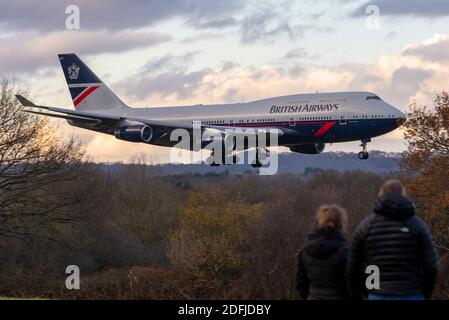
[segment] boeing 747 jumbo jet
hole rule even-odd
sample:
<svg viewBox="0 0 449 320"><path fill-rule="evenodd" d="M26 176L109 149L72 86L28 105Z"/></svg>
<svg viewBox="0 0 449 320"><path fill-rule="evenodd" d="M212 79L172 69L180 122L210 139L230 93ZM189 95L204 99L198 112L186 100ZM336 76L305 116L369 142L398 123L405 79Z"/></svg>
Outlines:
<svg viewBox="0 0 449 320"><path fill-rule="evenodd" d="M171 141L170 136L175 129L185 129L191 134L198 124L202 133L211 132L219 135L224 143L229 135L230 129L252 129L252 133L264 130L276 130L278 135L278 145L287 147L294 152L308 154L318 154L323 152L326 143L334 143L360 140L362 149L357 156L361 159L368 159L367 145L371 138L382 135L396 129L404 123L405 117L404 113L381 99L378 95L368 92L352 92L297 94L277 97L243 103L147 108L131 108L123 102L74 54L60 54L59 58L68 86L76 110L36 105L18 94L17 98L23 106L23 111L54 117L65 118L70 125L112 135L119 139L168 147L175 147L178 141ZM205 148L211 140L200 141L201 148ZM253 166L261 166L258 156ZM213 162L210 165L218 165L221 163Z"/></svg>

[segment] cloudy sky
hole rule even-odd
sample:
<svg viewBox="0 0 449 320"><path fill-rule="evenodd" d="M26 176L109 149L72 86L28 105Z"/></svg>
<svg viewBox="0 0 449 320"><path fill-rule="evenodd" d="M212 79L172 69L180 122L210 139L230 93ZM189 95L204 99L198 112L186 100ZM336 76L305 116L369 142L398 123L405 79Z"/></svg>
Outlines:
<svg viewBox="0 0 449 320"><path fill-rule="evenodd" d="M127 103L136 107L144 107L246 101L280 95L321 91L369 90L378 93L381 97L404 111L412 101L428 105L436 92L449 89L449 1L445 0L324 0L280 1L250 0L153 0L149 1L131 0L46 0L38 1L16 0L0 0L0 76L13 79L18 86L28 88L33 99L42 104L73 108L57 57L58 53L75 52ZM88 155L96 161L128 161L133 155L144 153L157 162L167 161L170 150L152 146L122 142L112 137L72 128L62 121L58 124L62 135L75 134L86 142ZM372 140L368 148L388 151L400 151L404 149L400 130ZM68 5L76 5L80 11L80 29L70 30L66 26ZM331 145L327 150L358 151L358 142Z"/></svg>

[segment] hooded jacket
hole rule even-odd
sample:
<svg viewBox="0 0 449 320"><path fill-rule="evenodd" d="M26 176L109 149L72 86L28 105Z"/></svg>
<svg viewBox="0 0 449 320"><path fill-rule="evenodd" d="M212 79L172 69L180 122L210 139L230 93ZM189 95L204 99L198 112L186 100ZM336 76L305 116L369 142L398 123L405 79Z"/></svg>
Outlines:
<svg viewBox="0 0 449 320"><path fill-rule="evenodd" d="M310 234L306 243L301 250L298 256L297 279L296 286L298 291L303 299L314 300L337 300L348 299L349 296L345 281L345 271L346 259L348 251L346 240L342 232L336 229L317 229L311 234Z"/></svg>
<svg viewBox="0 0 449 320"><path fill-rule="evenodd" d="M367 217L357 228L354 234L350 253L348 258L347 275L348 285L352 296L356 299L361 299L369 293L384 295L391 295L400 296L422 294L427 298L431 296L435 283L438 257L429 231L425 223L415 215L415 208L412 202L404 196L396 194L387 194L377 199L373 214ZM365 283L366 279L365 268L370 265L378 266L380 275L379 289L367 289Z"/></svg>

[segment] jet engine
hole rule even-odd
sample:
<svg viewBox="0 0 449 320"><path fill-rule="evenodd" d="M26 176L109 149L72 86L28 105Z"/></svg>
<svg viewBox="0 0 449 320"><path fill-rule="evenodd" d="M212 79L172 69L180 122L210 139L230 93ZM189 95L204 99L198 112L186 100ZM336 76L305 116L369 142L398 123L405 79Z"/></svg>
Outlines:
<svg viewBox="0 0 449 320"><path fill-rule="evenodd" d="M132 142L142 142L149 143L153 136L153 130L150 126L141 124L143 125L132 125L124 126L117 128L114 132L114 136L118 139L127 141Z"/></svg>
<svg viewBox="0 0 449 320"><path fill-rule="evenodd" d="M316 143L312 144L305 144L293 146L290 147L290 150L293 152L305 154L318 154L323 152L325 147L325 144L323 143Z"/></svg>

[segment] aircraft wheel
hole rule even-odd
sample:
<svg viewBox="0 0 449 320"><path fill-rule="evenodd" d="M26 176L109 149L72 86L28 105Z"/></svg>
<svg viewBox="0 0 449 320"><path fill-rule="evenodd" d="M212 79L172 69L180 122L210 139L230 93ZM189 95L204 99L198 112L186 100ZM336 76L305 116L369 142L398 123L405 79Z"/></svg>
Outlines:
<svg viewBox="0 0 449 320"><path fill-rule="evenodd" d="M263 166L262 165L260 162L256 161L257 162L254 162L250 165L255 168L259 168Z"/></svg>
<svg viewBox="0 0 449 320"><path fill-rule="evenodd" d="M369 158L369 153L365 151L362 151L358 153L358 158L361 160L365 160Z"/></svg>
<svg viewBox="0 0 449 320"><path fill-rule="evenodd" d="M252 165L251 166L255 168L259 168L262 167L262 164L259 159L259 150L256 150L256 158L254 162L250 164Z"/></svg>

